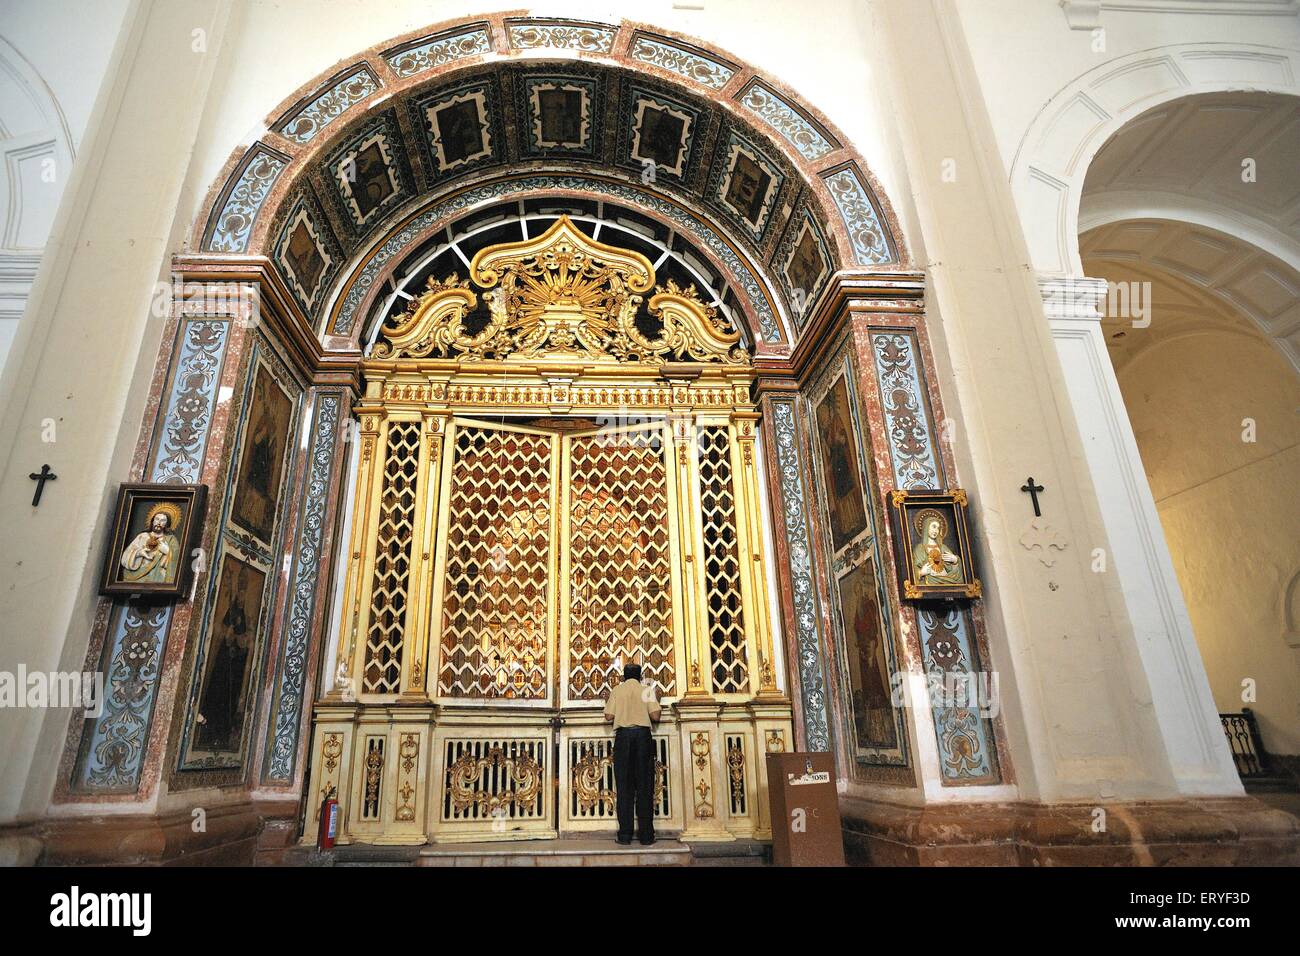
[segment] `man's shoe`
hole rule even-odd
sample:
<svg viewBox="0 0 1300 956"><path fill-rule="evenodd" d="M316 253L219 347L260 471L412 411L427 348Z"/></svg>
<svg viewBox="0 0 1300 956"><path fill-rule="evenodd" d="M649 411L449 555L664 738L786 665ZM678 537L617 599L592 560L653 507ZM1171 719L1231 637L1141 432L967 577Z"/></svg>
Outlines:
<svg viewBox="0 0 1300 956"><path fill-rule="evenodd" d="M653 845L657 840L653 837L647 839L640 839L639 842L641 845L646 846Z"/></svg>
<svg viewBox="0 0 1300 956"><path fill-rule="evenodd" d="M625 838L621 836L616 837L616 842L620 845L631 845L632 841L630 837Z"/></svg>

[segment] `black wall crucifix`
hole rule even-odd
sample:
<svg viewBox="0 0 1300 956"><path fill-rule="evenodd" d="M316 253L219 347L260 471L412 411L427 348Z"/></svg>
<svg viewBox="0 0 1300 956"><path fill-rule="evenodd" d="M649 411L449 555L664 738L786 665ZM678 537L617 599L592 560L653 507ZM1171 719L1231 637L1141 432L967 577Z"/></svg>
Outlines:
<svg viewBox="0 0 1300 956"><path fill-rule="evenodd" d="M56 480L58 476L51 471L49 464L43 464L41 472L29 474L30 479L38 482L32 502L34 507L39 505L46 482Z"/></svg>
<svg viewBox="0 0 1300 956"><path fill-rule="evenodd" d="M1038 497L1038 493L1044 490L1044 486L1035 484L1032 475L1027 479L1027 483L1021 487L1020 491L1029 493L1032 501L1035 516L1041 516L1041 512Z"/></svg>

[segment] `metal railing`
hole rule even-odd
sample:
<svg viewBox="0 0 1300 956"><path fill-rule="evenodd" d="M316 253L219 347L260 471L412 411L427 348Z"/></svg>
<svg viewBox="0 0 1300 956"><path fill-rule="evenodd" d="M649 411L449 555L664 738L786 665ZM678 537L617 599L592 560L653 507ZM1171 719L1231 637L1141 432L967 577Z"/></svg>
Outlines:
<svg viewBox="0 0 1300 956"><path fill-rule="evenodd" d="M1239 776L1244 780L1265 777L1269 774L1268 757L1261 740L1255 715L1250 708L1243 708L1242 712L1220 714L1221 721Z"/></svg>

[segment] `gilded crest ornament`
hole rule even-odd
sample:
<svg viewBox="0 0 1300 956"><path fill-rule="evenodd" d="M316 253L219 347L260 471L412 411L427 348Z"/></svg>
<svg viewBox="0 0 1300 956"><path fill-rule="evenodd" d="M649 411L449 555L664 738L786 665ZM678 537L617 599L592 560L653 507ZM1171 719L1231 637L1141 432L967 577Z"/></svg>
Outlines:
<svg viewBox="0 0 1300 956"><path fill-rule="evenodd" d="M545 233L532 239L487 247L473 257L468 280L453 274L441 280L429 278L425 293L411 303L407 312L385 327L373 354L377 359L442 357L475 360L538 360L639 362L656 365L671 361L749 365L739 332L720 319L716 308L704 302L693 285L683 288L672 280L656 286L654 268L646 256L589 239L567 216L561 216Z"/></svg>

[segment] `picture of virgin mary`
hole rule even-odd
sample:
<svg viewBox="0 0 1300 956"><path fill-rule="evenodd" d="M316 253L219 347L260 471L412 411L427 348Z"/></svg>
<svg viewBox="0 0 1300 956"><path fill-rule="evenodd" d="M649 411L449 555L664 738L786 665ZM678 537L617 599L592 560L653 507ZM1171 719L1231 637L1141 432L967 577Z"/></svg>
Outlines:
<svg viewBox="0 0 1300 956"><path fill-rule="evenodd" d="M171 583L175 581L180 563L183 559L181 547L174 533L181 522L181 510L179 505L169 502L161 502L152 506L146 514L145 530L136 535L123 551L120 558L122 580L134 583Z"/></svg>
<svg viewBox="0 0 1300 956"><path fill-rule="evenodd" d="M919 585L959 585L965 583L962 559L952 551L947 542L948 524L947 518L938 510L931 508L920 511L913 520L921 540L913 547L911 564L915 583Z"/></svg>

